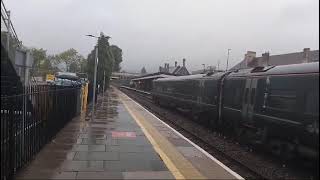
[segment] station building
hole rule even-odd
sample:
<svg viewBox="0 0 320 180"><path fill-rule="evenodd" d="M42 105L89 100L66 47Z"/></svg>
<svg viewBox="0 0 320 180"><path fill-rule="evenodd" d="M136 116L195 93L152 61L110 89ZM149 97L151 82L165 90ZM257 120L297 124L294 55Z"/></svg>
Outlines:
<svg viewBox="0 0 320 180"><path fill-rule="evenodd" d="M144 91L151 91L153 86L152 83L152 81L160 78L170 77L173 76L168 73L164 73L158 72L156 73L148 74L144 76L142 76L138 78L132 79L133 86L136 90L137 89Z"/></svg>
<svg viewBox="0 0 320 180"><path fill-rule="evenodd" d="M187 60L183 59L182 64L182 66L178 65L177 61L175 61L175 65L174 66L170 66L169 63L165 63L163 67L161 66L159 66L159 71L155 73L148 74L132 79L132 86L137 89L144 91L151 91L152 89L152 81L157 79L162 78L174 76L181 76L190 75L190 74L185 65L186 61Z"/></svg>
<svg viewBox="0 0 320 180"><path fill-rule="evenodd" d="M115 85L131 86L130 85L131 80L140 76L139 74L135 73L119 72L113 72L111 78L111 82Z"/></svg>

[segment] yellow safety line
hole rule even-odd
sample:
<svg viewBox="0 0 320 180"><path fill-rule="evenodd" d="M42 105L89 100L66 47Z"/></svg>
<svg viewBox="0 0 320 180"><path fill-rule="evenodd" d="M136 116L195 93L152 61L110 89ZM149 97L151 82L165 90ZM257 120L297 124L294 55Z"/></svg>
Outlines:
<svg viewBox="0 0 320 180"><path fill-rule="evenodd" d="M144 133L150 142L153 146L155 150L160 156L168 168L176 179L206 179L189 161L184 158L182 154L178 152L174 146L164 137L159 133L157 129L150 124L144 117L137 112L135 112L131 109L130 109L128 104L122 94L121 98L122 102L126 108L133 118L141 128Z"/></svg>

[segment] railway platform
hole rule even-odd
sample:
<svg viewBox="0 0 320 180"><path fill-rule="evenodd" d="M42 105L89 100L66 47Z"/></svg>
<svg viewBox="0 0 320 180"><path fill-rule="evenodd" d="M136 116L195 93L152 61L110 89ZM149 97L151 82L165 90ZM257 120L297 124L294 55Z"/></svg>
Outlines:
<svg viewBox="0 0 320 180"><path fill-rule="evenodd" d="M48 144L42 149L31 163L17 174L15 179L243 179L237 174L179 133L173 129L119 90L112 87L104 97L99 96L97 106L95 119L91 121L90 116L82 115L74 119L61 130L52 142Z"/></svg>

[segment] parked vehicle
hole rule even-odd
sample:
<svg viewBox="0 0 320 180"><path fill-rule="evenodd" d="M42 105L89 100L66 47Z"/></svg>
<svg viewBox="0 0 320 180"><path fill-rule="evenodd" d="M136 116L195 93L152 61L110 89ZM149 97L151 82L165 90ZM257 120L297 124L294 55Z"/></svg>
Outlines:
<svg viewBox="0 0 320 180"><path fill-rule="evenodd" d="M57 72L55 76L54 81L53 81L49 83L53 85L66 86L77 86L81 85L84 81L83 78L77 77L79 76L75 73L65 72Z"/></svg>

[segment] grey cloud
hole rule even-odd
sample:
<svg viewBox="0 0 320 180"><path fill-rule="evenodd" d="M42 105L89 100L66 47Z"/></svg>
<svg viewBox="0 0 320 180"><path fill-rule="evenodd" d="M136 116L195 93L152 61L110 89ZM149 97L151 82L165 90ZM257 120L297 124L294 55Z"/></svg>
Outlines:
<svg viewBox="0 0 320 180"><path fill-rule="evenodd" d="M232 0L113 0L63 0L59 1L37 0L6 0L5 3L12 12L12 18L18 34L25 45L45 48L51 53L56 53L72 47L76 49L85 56L90 52L94 44L94 40L83 36L89 33L98 33L102 31L106 34L112 36L111 43L119 45L123 49L124 57L123 68L132 71L139 71L144 65L148 72L156 71L165 61L173 64L176 59L180 62L183 58L187 58L187 64L190 69L202 68L201 64L214 65L220 60L220 66L226 67L227 49L231 48L230 64L233 65L240 61L247 50L253 50L260 54L267 50L272 54L286 53L301 50L305 47L318 50L319 36L319 24L318 20L319 9L317 0L300 1L296 0L272 0L268 1Z"/></svg>

